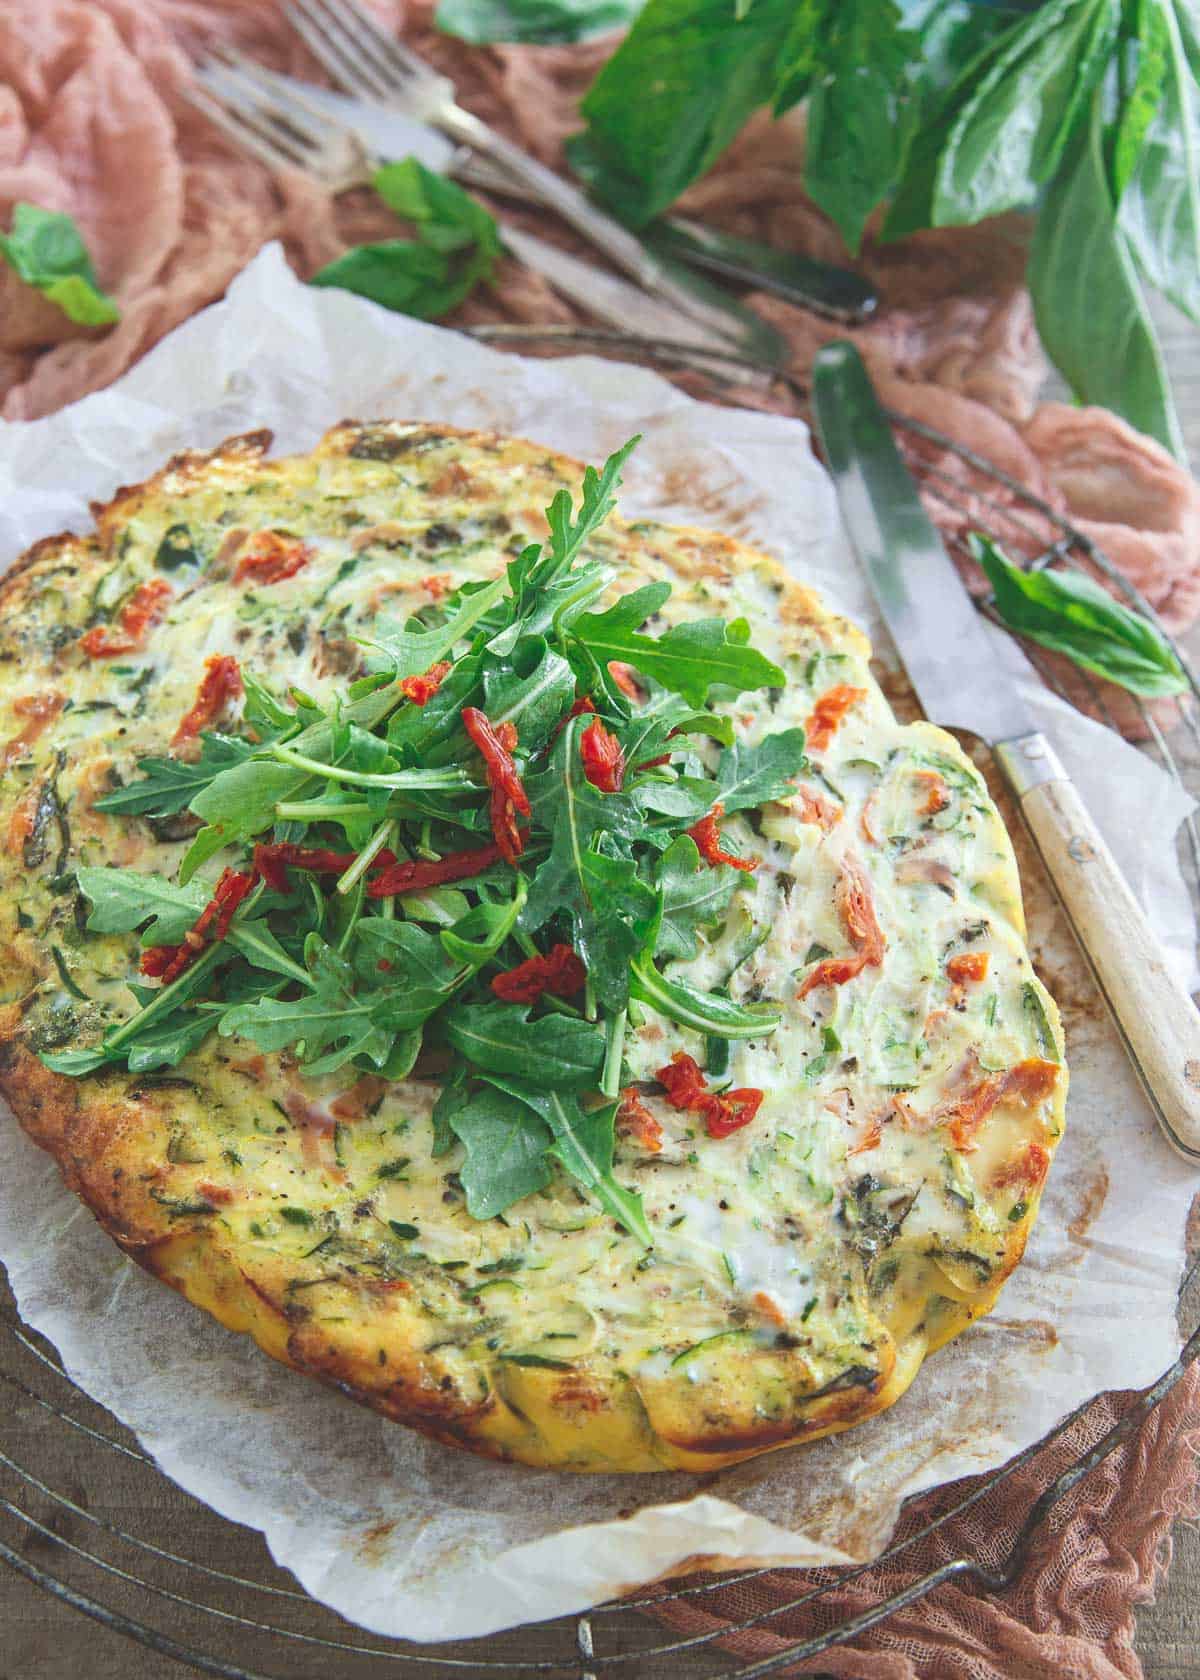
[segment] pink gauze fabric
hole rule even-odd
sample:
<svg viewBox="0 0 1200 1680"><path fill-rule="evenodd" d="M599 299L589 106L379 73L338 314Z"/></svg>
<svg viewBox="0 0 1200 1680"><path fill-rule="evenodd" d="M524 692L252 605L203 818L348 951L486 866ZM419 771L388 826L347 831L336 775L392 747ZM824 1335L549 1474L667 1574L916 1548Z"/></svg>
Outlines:
<svg viewBox="0 0 1200 1680"><path fill-rule="evenodd" d="M396 234L394 218L363 191L337 201L296 175L280 182L235 150L182 100L190 52L222 40L303 77L319 73L271 0L6 0L0 20L0 218L20 198L74 215L123 318L104 333L80 330L0 265L0 400L7 419L35 418L110 382L173 327L216 298L265 241L279 238L302 276L357 241ZM1200 490L1162 450L1107 413L1035 402L1044 368L1022 279L1024 227L1004 219L976 230L925 234L893 247L868 243L863 262L887 300L877 319L855 335L891 407L970 446L1079 522L1146 593L1173 629L1184 629L1200 613ZM862 1680L1137 1677L1131 1608L1152 1594L1174 1516L1196 1511L1195 1436L1200 1430L1200 1379L1194 1371L1123 1449L1087 1480L1047 1527L1017 1587L993 1598L970 1584L952 1584L854 1644L805 1666ZM577 125L576 104L609 47L469 49L434 32L425 0L407 17L407 38L456 79L466 103L550 164L561 163L561 141ZM893 1564L842 1588L822 1612L794 1613L731 1641L741 1655L765 1655L823 1625L822 1619L863 1609L935 1563L964 1552L997 1560L1038 1488L1120 1412L1120 1397L1100 1398L1047 1456ZM837 262L845 259L836 232L797 189L800 134L792 124L754 121L712 174L688 192L685 207L719 225ZM535 275L506 260L493 287L475 294L460 321L570 322L581 318ZM659 1612L687 1631L713 1630L798 1596L806 1577L782 1571ZM969 519L935 494L935 472L950 473L969 505L986 487L959 457L908 435L933 513L951 543L960 544ZM772 298L752 300L786 336L800 374L822 342L841 330ZM924 1496L904 1514L905 1533L953 1504L963 1487ZM531 212L507 212L568 245L572 237ZM1035 544L1050 526L1011 527L1012 545ZM399 28L399 0L375 0L378 16ZM762 404L756 392L733 391L730 400Z"/></svg>

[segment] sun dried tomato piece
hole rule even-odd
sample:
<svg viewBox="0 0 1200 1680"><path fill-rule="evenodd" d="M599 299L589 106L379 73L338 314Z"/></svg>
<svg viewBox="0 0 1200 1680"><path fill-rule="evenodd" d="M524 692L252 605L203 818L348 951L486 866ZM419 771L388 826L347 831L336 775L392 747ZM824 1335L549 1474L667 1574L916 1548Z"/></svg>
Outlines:
<svg viewBox="0 0 1200 1680"><path fill-rule="evenodd" d="M914 772L914 778L926 791L926 797L918 807L918 814L931 816L937 814L947 807L950 801L949 791L943 778L937 771L922 769Z"/></svg>
<svg viewBox="0 0 1200 1680"><path fill-rule="evenodd" d="M622 1134L632 1136L639 1145L649 1153L657 1154L662 1151L663 1134L661 1125L643 1102L635 1087L631 1086L622 1090L615 1118L616 1129Z"/></svg>
<svg viewBox="0 0 1200 1680"><path fill-rule="evenodd" d="M719 1095L710 1095L704 1112L707 1134L714 1139L721 1139L743 1128L754 1119L763 1100L764 1092L755 1088L738 1088Z"/></svg>
<svg viewBox="0 0 1200 1680"><path fill-rule="evenodd" d="M696 844L703 860L711 866L725 864L746 872L752 872L760 861L756 858L741 858L722 849L719 823L724 814L724 806L718 802L709 813L686 831Z"/></svg>
<svg viewBox="0 0 1200 1680"><path fill-rule="evenodd" d="M950 958L946 964L946 972L949 979L955 984L978 983L985 979L989 969L989 954L985 952L965 952Z"/></svg>
<svg viewBox="0 0 1200 1680"><path fill-rule="evenodd" d="M1004 1102L1014 1102L1028 1108L1043 1100L1053 1091L1059 1072L1057 1064L1032 1058L1001 1072L990 1073L976 1084L950 1093L935 1111L936 1121L946 1125L955 1148L965 1152L977 1148L976 1135L995 1107Z"/></svg>
<svg viewBox="0 0 1200 1680"><path fill-rule="evenodd" d="M635 676L633 667L621 661L609 661L608 670L616 685L628 698L640 702L646 697Z"/></svg>
<svg viewBox="0 0 1200 1680"><path fill-rule="evenodd" d="M723 1138L744 1127L754 1119L763 1100L763 1091L753 1088L740 1088L721 1094L712 1093L706 1088L701 1071L693 1058L684 1052L675 1052L670 1063L657 1070L655 1076L666 1091L668 1099L675 1108L696 1113L704 1119L708 1135L715 1139Z"/></svg>
<svg viewBox="0 0 1200 1680"><path fill-rule="evenodd" d="M843 860L835 897L840 917L855 951L852 956L827 958L819 962L796 993L798 1001L822 986L843 984L856 977L868 966L880 967L887 943L876 917L869 876L859 860L848 852Z"/></svg>
<svg viewBox="0 0 1200 1680"><path fill-rule="evenodd" d="M516 814L529 815L531 807L512 756L517 740L516 728L508 721L495 728L482 711L473 707L464 707L462 713L464 727L483 758L491 794L490 811L493 835L503 857L514 866L524 849L524 838L516 823Z"/></svg>
<svg viewBox="0 0 1200 1680"><path fill-rule="evenodd" d="M393 861L367 889L368 896L374 898L390 897L410 891L418 891L476 876L500 860L504 855L499 844L492 844L478 849L448 854L437 860L419 860ZM523 846L527 830L521 830L518 835Z"/></svg>
<svg viewBox="0 0 1200 1680"><path fill-rule="evenodd" d="M443 681L452 668L451 663L447 661L438 661L423 674L410 676L401 680L399 686L405 697L417 706L423 706L436 695Z"/></svg>
<svg viewBox="0 0 1200 1680"><path fill-rule="evenodd" d="M55 691L49 690L44 693L22 696L13 701L13 710L16 716L25 720L24 725L0 752L0 771L25 753L58 716L65 704L64 697Z"/></svg>
<svg viewBox="0 0 1200 1680"><path fill-rule="evenodd" d="M827 748L846 714L853 706L866 697L867 690L840 683L818 698L805 726L807 747L813 751L822 751Z"/></svg>
<svg viewBox="0 0 1200 1680"><path fill-rule="evenodd" d="M226 868L217 883L212 898L179 944L150 947L142 954L141 971L148 976L161 978L164 985L168 985L181 975L209 943L218 943L226 937L237 909L255 885L256 874Z"/></svg>
<svg viewBox="0 0 1200 1680"><path fill-rule="evenodd" d="M356 852L337 852L327 849L305 847L295 843L260 843L254 847L253 862L255 872L274 890L284 893L291 891L287 868L294 867L317 873L343 873L356 860ZM372 861L371 869L387 868L396 862L396 854L388 850L381 850Z"/></svg>
<svg viewBox="0 0 1200 1680"><path fill-rule="evenodd" d="M205 661L205 674L200 683L195 701L180 723L171 742L171 750L176 750L192 741L218 718L230 702L241 697L244 691L238 660L231 655L210 655Z"/></svg>
<svg viewBox="0 0 1200 1680"><path fill-rule="evenodd" d="M566 726L574 717L585 714L594 714L597 708L589 695L576 698L567 714L563 717L555 727L552 733L551 739L556 740Z"/></svg>
<svg viewBox="0 0 1200 1680"><path fill-rule="evenodd" d="M598 718L583 730L580 740L580 751L585 775L589 782L600 791L614 794L621 790L625 767L624 753L617 739Z"/></svg>
<svg viewBox="0 0 1200 1680"><path fill-rule="evenodd" d="M278 583L295 575L308 564L316 551L297 539L287 537L278 532L268 530L259 532L251 539L252 546L240 559L234 573L233 582L249 581L262 586Z"/></svg>
<svg viewBox="0 0 1200 1680"><path fill-rule="evenodd" d="M566 998L579 993L586 981L586 969L582 961L569 945L558 943L545 955L534 955L510 970L495 976L491 982L491 989L501 1000L518 1003L532 1003L544 992Z"/></svg>
<svg viewBox="0 0 1200 1680"><path fill-rule="evenodd" d="M993 1173L990 1183L993 1188L1003 1188L1023 1185L1036 1190L1044 1181L1050 1165L1050 1153L1044 1146L1035 1142L1030 1142L1016 1159L1005 1163Z"/></svg>
<svg viewBox="0 0 1200 1680"><path fill-rule="evenodd" d="M110 658L140 650L144 645L148 632L165 616L166 604L173 596L172 586L163 578L149 580L138 587L124 605L118 615L117 626L95 626L84 634L80 641L83 651L91 658Z"/></svg>

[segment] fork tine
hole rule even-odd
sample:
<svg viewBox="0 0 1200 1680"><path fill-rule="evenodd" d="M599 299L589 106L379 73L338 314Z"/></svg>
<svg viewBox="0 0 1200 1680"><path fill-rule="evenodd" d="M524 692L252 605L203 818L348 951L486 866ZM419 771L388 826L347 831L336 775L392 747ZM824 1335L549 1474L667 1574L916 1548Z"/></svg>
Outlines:
<svg viewBox="0 0 1200 1680"><path fill-rule="evenodd" d="M283 125L307 145L314 148L324 147L342 138L346 132L344 127L296 90L282 85L269 70L231 48L222 47L214 50L199 71L215 81L214 65L218 65L234 78L243 97L250 97L266 119Z"/></svg>
<svg viewBox="0 0 1200 1680"><path fill-rule="evenodd" d="M432 78L438 75L431 65L406 45L385 31L373 15L356 0L311 0L321 5L326 15L353 38L364 51L372 50L388 62L404 81L412 77Z"/></svg>
<svg viewBox="0 0 1200 1680"><path fill-rule="evenodd" d="M285 7L285 14L319 60L348 93L385 101L395 89L381 75L368 56L330 20L313 0L292 0Z"/></svg>
<svg viewBox="0 0 1200 1680"><path fill-rule="evenodd" d="M273 142L266 139L248 125L240 112L228 106L202 82L198 80L182 89L184 98L221 130L241 149L248 152L273 171L286 167L294 167L292 161Z"/></svg>
<svg viewBox="0 0 1200 1680"><path fill-rule="evenodd" d="M255 132L287 163L300 168L312 167L321 147L292 126L283 114L248 81L243 81L220 67L206 68L197 71L197 79L230 114Z"/></svg>

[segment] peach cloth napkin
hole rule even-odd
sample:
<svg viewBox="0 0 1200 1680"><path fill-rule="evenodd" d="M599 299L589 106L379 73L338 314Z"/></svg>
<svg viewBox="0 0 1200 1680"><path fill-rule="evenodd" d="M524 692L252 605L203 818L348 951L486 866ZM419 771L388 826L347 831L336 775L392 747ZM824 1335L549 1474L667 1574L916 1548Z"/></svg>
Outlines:
<svg viewBox="0 0 1200 1680"><path fill-rule="evenodd" d="M180 98L192 52L211 40L231 41L274 65L311 78L318 72L272 0L6 0L0 20L0 218L18 198L71 213L80 225L103 284L120 301L121 323L102 334L78 329L0 266L0 403L7 419L36 418L110 382L169 330L216 298L266 240L281 238L297 271L306 275L354 242L395 232L394 219L364 192L337 201L298 176L281 183L231 147ZM1160 448L1106 413L1035 401L1045 371L1021 279L1024 227L1004 220L965 234L929 233L894 247L868 246L863 263L887 298L878 319L855 335L890 405L972 447L1066 514L1114 558L1178 632L1200 614L1200 490ZM1152 1595L1175 1516L1198 1510L1195 1441L1200 1428L1200 1373L1193 1371L1125 1446L1088 1479L1047 1527L1017 1588L997 1597L954 1583L859 1641L806 1667L863 1680L1140 1675L1132 1644L1132 1607ZM468 49L432 30L428 0L409 8L407 37L456 78L467 103L550 163L561 163L561 142L576 124L575 105L608 47ZM788 124L753 123L719 167L687 194L686 207L715 223L836 261L844 260L836 233L797 189L798 132ZM937 1562L964 1552L996 1559L1039 1488L1119 1414L1121 1397L1102 1396L1035 1465L892 1565L839 1590L831 1610L854 1614ZM658 1612L686 1631L713 1630L797 1595L807 1578L781 1571ZM458 319L567 323L580 318L536 276L506 260L494 287L473 297ZM765 296L754 301L787 337L798 374L837 328ZM921 445L927 496L947 537L961 537L968 518L935 496L929 468L954 474L967 500L981 488L957 456ZM729 1642L743 1656L769 1655L824 1624L814 1616L792 1614ZM951 1504L963 1486L926 1495L904 1515L906 1533ZM378 0L379 17L399 28L399 5ZM729 392L730 399L762 404L759 393ZM547 236L571 240L528 213Z"/></svg>

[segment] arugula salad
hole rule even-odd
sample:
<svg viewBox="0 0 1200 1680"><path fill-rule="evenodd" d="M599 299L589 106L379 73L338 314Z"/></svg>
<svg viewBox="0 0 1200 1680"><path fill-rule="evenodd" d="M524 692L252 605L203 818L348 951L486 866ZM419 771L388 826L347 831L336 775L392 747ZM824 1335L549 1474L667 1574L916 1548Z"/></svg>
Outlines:
<svg viewBox="0 0 1200 1680"><path fill-rule="evenodd" d="M785 673L750 644L745 620L698 619L652 633L671 585L651 582L602 607L612 570L584 550L610 511L633 440L585 477L578 509L563 489L548 508L549 541L526 546L496 581L466 583L406 622L376 620L367 672L324 707L299 690L278 695L245 670L242 734L200 728L229 674L212 658L195 712L179 728L196 739L191 755L143 757L138 776L95 802L97 810L128 817L200 819L175 879L115 867L77 869L91 933L143 932L138 1010L91 1047L44 1052L48 1068L80 1077L112 1064L138 1073L175 1066L214 1032L288 1054L311 1076L350 1066L393 1080L425 1074L443 1086L434 1114L436 1153L464 1144L462 1179L470 1214L484 1220L547 1184L555 1161L638 1239L651 1243L640 1199L613 1178L614 1119L622 1099L637 1113L624 1059L627 1035L645 1007L707 1036L710 1087L699 1086L685 1056L664 1072L671 1099L703 1116L710 1137L747 1125L763 1093L719 1088L730 1040L766 1038L781 1019L770 1003L740 1003L661 972L664 960L695 953L697 931L721 920L755 861L721 826L727 818L788 795L806 763L804 728L791 727L745 745L713 701L785 685ZM214 884L198 874L214 857L234 854ZM271 553L272 576L286 575L287 556Z"/></svg>

